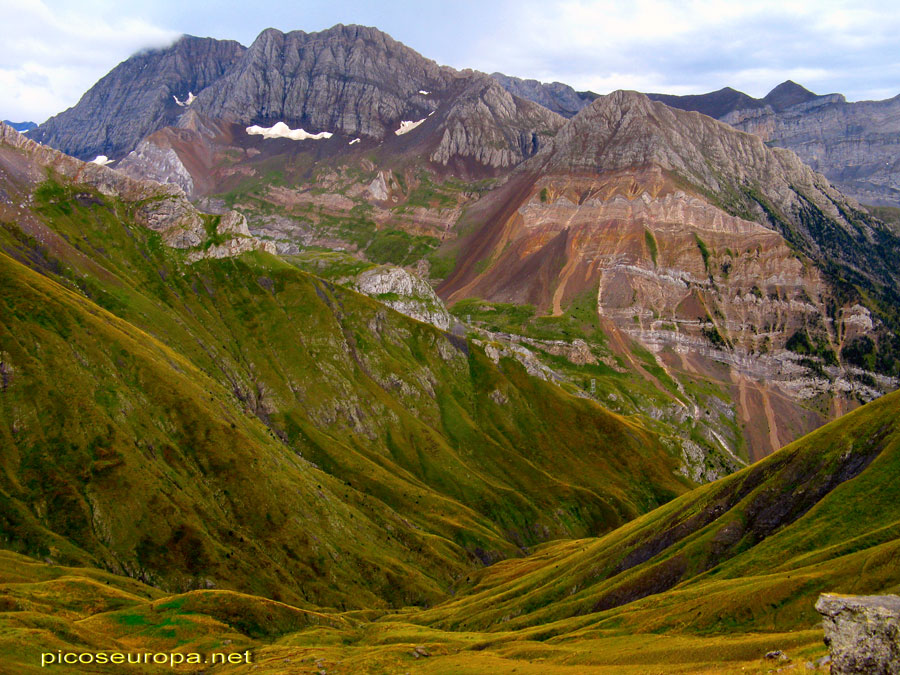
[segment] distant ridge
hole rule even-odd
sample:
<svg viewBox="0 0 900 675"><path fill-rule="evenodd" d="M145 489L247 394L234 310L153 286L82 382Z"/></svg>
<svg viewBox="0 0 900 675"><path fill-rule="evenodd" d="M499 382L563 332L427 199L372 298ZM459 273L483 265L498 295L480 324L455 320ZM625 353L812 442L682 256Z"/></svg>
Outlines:
<svg viewBox="0 0 900 675"><path fill-rule="evenodd" d="M14 122L7 120L3 120L3 123L11 127L20 133L32 130L38 126L35 122L28 121L24 122Z"/></svg>

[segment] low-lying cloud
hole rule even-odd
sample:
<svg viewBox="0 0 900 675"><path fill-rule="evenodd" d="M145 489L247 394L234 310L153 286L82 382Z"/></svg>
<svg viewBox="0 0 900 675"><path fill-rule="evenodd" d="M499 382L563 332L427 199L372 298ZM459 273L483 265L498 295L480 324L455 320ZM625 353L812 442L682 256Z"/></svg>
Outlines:
<svg viewBox="0 0 900 675"><path fill-rule="evenodd" d="M89 3L80 3L75 7L53 8L42 0L19 2L0 0L0 13L3 17L3 47L0 51L0 88L3 92L2 116L15 121L42 121L47 117L75 104L86 90L116 65L140 48L159 46L172 42L178 34L138 18L124 17L104 17L102 7L91 7Z"/></svg>

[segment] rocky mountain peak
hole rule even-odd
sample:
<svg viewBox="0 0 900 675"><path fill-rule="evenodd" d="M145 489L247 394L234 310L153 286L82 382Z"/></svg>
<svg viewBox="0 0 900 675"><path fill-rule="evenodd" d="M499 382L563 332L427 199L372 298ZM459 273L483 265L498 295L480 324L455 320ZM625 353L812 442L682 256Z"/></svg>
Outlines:
<svg viewBox="0 0 900 675"><path fill-rule="evenodd" d="M770 105L777 111L801 103L807 102L819 97L817 95L791 80L787 80L774 88L761 100L766 104Z"/></svg>
<svg viewBox="0 0 900 675"><path fill-rule="evenodd" d="M209 116L241 123L283 122L309 130L381 138L393 131L400 120L423 118L436 108L435 95L446 87L450 79L449 72L375 28L352 25L339 25L316 34L297 31L285 33L272 28L262 32L232 70L199 96L197 107Z"/></svg>
<svg viewBox="0 0 900 675"><path fill-rule="evenodd" d="M237 42L184 35L169 47L140 52L117 66L85 93L77 105L51 118L28 135L32 138L81 159L91 159L101 154L117 158L134 148L143 137L155 130L174 123L185 108L186 101L220 77L235 63L246 49Z"/></svg>
<svg viewBox="0 0 900 675"><path fill-rule="evenodd" d="M683 110L694 111L716 118L738 109L756 109L765 106L762 102L730 87L725 87L717 91L696 95L647 94L649 98Z"/></svg>
<svg viewBox="0 0 900 675"><path fill-rule="evenodd" d="M571 118L587 105L597 98L597 94L589 91L577 91L570 86L559 82L543 83L533 79L522 79L495 72L490 75L505 89L513 95L535 102L564 117Z"/></svg>
<svg viewBox="0 0 900 675"><path fill-rule="evenodd" d="M634 91L618 91L599 98L565 123L548 146L520 169L522 174L553 174L598 175L658 166L676 183L733 216L757 222L781 233L791 244L820 263L828 256L871 282L892 288L898 281L890 260L900 249L897 240L884 227L859 210L858 204L841 194L825 178L805 165L791 150L767 147L760 137L738 131L705 115L674 109ZM879 256L871 255L877 242Z"/></svg>
<svg viewBox="0 0 900 675"><path fill-rule="evenodd" d="M491 76L471 71L454 74L452 102L435 116L440 140L431 155L432 162L448 166L451 162L460 164L459 169L465 173L465 161L470 158L482 166L494 169L509 168L534 155L545 146L565 121L563 117L529 100L512 95Z"/></svg>

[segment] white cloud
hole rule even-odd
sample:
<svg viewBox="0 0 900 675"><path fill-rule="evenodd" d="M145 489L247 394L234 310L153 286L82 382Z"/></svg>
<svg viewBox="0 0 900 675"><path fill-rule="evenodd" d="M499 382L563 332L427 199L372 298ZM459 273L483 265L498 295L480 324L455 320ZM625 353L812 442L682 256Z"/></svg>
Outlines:
<svg viewBox="0 0 900 675"><path fill-rule="evenodd" d="M896 36L900 30L900 14L893 3L868 0L759 0L743 3L719 0L637 0L627 3L610 0L566 0L553 4L532 0L522 0L502 32L486 35L472 47L468 60L477 68L547 81L561 81L580 89L591 89L601 94L619 88L675 93L699 93L730 85L759 97L784 79L792 79L824 93L837 90L858 98L885 91L900 92L900 53L896 48Z"/></svg>
<svg viewBox="0 0 900 675"><path fill-rule="evenodd" d="M102 12L86 3L77 3L70 7L52 7L42 0L19 2L0 0L0 15L3 19L0 29L0 87L4 93L0 115L15 121L31 120L39 122L75 104L83 93L117 64L141 48L164 45L173 41L179 34L136 18L103 18Z"/></svg>

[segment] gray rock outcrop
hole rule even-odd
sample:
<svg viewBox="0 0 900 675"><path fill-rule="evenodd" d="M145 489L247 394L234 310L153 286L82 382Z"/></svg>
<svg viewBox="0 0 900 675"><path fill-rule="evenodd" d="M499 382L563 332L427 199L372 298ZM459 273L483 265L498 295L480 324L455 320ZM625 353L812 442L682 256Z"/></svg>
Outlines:
<svg viewBox="0 0 900 675"><path fill-rule="evenodd" d="M145 138L140 143L137 148L120 161L116 168L127 175L137 178L144 178L163 183L177 184L186 194L191 195L194 191L194 183L193 178L171 145L164 146Z"/></svg>
<svg viewBox="0 0 900 675"><path fill-rule="evenodd" d="M388 266L380 266L361 272L356 281L356 287L361 293L377 299L397 311L420 321L431 324L443 330L450 329L451 318L443 303L427 282L403 268Z"/></svg>
<svg viewBox="0 0 900 675"><path fill-rule="evenodd" d="M267 127L279 122L314 133L326 132L343 136L331 142L347 148L346 138L392 139L401 152L414 152L442 165L467 166L471 161L495 173L533 155L563 123L563 117L535 103L512 95L484 73L440 66L374 28L341 25L316 33L265 29L248 49L236 43L184 36L170 48L139 54L122 63L84 95L76 106L53 118L32 132L32 138L85 160L102 154L121 161L121 167L132 175L178 184L190 195L198 192L196 181L166 138L151 134L167 127L191 128L201 119ZM405 122L410 133L396 135Z"/></svg>
<svg viewBox="0 0 900 675"><path fill-rule="evenodd" d="M131 207L134 219L139 224L161 234L164 243L172 248L189 249L200 247L208 238L202 214L189 202L183 190L174 184L162 184L149 180L134 179L116 170L88 162L84 162L32 141L5 124L0 124L0 144L21 151L28 161L43 169L49 169L74 183L93 187L103 195L121 200ZM193 262L201 259L231 257L247 251L260 250L275 254L277 250L274 242L264 241L253 236L249 230L245 217L236 211L229 211L220 217L216 234L231 237L223 243L188 253L188 261Z"/></svg>
<svg viewBox="0 0 900 675"><path fill-rule="evenodd" d="M792 150L814 170L822 173L845 193L866 204L900 207L900 96L880 101L847 102L842 94L818 95L791 81L786 81L776 87L763 98L757 99L730 88L705 94L684 96L649 94L650 98L680 109L699 112L716 118L746 132L758 135L768 144Z"/></svg>
<svg viewBox="0 0 900 675"><path fill-rule="evenodd" d="M881 101L847 102L841 95L829 95L801 102L779 110L769 107L753 110L736 110L721 119L741 130L756 134L768 143L790 149L815 170L821 172L845 192L866 204L900 206L900 96Z"/></svg>
<svg viewBox="0 0 900 675"><path fill-rule="evenodd" d="M566 118L571 118L599 96L591 91L576 91L573 87L559 82L543 83L533 79L522 79L495 72L491 75L505 90L518 97L532 101Z"/></svg>
<svg viewBox="0 0 900 675"><path fill-rule="evenodd" d="M431 161L445 166L456 160L470 159L492 169L509 168L534 155L545 146L564 122L564 118L533 102L513 96L489 76L477 74L469 78L462 93L454 99L450 110L436 119L440 141L431 155Z"/></svg>
<svg viewBox="0 0 900 675"><path fill-rule="evenodd" d="M177 248L188 248L199 245L205 238L206 234L201 216L189 201L181 188L173 184L162 185L154 181L134 179L115 170L90 162L84 162L27 138L4 124L0 124L0 143L21 150L33 162L75 182L96 188L100 193L135 205L134 216L138 223L161 234L164 242L168 245Z"/></svg>
<svg viewBox="0 0 900 675"><path fill-rule="evenodd" d="M838 675L860 674L873 675L900 675L900 596L893 595L873 596L850 596L822 594L816 604L816 610L822 615L826 646L830 647L832 660L831 673Z"/></svg>
<svg viewBox="0 0 900 675"><path fill-rule="evenodd" d="M296 31L285 33L270 27L261 33L236 65L216 85L199 94L195 106L209 117L228 119L247 124L268 121L283 121L292 128L301 127L311 132L325 131L359 137L383 138L398 128L400 119L417 120L425 117L436 108L435 93L445 90L453 78L453 70L439 66L375 28L337 25L331 29L315 33Z"/></svg>

